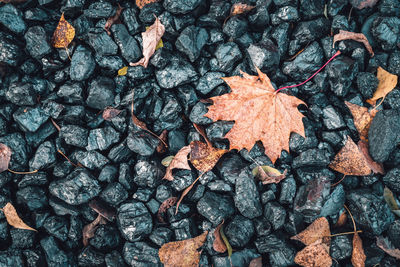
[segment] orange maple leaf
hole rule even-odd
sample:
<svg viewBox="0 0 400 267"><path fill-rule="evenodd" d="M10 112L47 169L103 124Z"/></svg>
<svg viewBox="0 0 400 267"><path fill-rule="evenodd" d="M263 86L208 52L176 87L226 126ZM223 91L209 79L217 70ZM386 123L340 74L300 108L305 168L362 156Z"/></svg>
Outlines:
<svg viewBox="0 0 400 267"><path fill-rule="evenodd" d="M279 158L282 149L289 151L289 140L291 132L296 132L305 138L304 126L302 120L304 116L298 111L297 106L305 103L296 97L275 91L267 75L257 69L258 76L254 76L241 72L243 77L237 76L221 78L231 87L231 93L225 94L221 96L212 97L213 105L209 106L208 111L205 116L215 121L220 120L235 121L234 127L224 136L230 140L230 149L236 149L240 150L243 148L250 150L257 141L262 141L265 149L265 154L270 158L273 163Z"/></svg>

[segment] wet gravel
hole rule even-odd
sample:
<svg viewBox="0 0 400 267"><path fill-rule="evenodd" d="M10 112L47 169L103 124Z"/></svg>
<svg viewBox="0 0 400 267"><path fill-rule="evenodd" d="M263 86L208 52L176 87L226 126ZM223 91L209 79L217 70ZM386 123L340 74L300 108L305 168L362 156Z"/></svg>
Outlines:
<svg viewBox="0 0 400 267"><path fill-rule="evenodd" d="M0 207L11 201L25 221L39 232L16 229L7 224L4 214L0 211L0 266L162 266L157 250L167 242L195 237L206 230L210 231L201 256L200 266L229 267L247 267L252 259L263 256L263 266L293 266L295 253L303 247L290 239L318 217L325 216L334 226L346 203L352 213L362 238L367 259L366 266L399 266L399 262L375 246L375 236L384 235L400 250L400 223L383 199L383 188L387 187L400 198L400 90L397 86L383 101L369 131L369 153L375 161L383 163L386 175L348 176L336 187L331 186L344 176L327 168L330 162L343 145L348 135L355 141L360 140L351 115L343 101L365 106L377 87L376 68L380 66L400 76L400 2L396 0L381 0L373 7L358 9L366 0L248 0L242 2L256 7L247 14L229 17L231 6L238 0L163 0L138 9L133 1L29 0L20 3L0 3L0 141L13 150L10 166L13 170L40 170L35 174L22 175L0 172ZM273 166L258 143L249 151L232 151L223 156L213 170L204 175L185 198L175 215L175 205L164 212L164 222L159 221L157 212L162 202L177 196L200 175L196 170L175 170L173 182L162 180L166 169L160 161L194 140L202 140L191 123L201 124L215 147L228 148L228 141L223 138L234 123L223 121L213 122L205 116L208 104L199 100L230 92L221 77L238 75L240 70L252 74L256 67L267 73L276 88L302 82L322 66L338 49L343 53L305 85L284 91L305 101L308 108L302 107L306 137L293 133L290 139L290 154L284 150L274 166L289 173L280 184L264 185L253 177L251 171L257 164ZM142 32L153 23L155 14L165 26L163 45L152 57L148 67L129 67L126 76L118 76L117 71L142 57ZM62 12L76 30L76 37L66 50L51 47L51 38ZM352 245L350 236L332 237L331 254L335 266L350 266ZM82 228L98 216L92 208L93 201L116 216L97 228L87 247L82 244ZM162 154L157 152L158 139L132 123L130 112L133 89L135 115L158 135L167 130L168 150ZM333 36L341 30L365 33L376 55L372 58L362 44L352 41L341 41L332 46ZM213 248L213 229L223 221L225 233L234 251L230 259L226 253L218 253ZM107 18L115 14L118 2L124 8L119 21L110 28L110 36L104 29ZM123 111L115 118L104 120L101 113L110 106ZM343 227L331 229L334 234L353 230L350 220Z"/></svg>

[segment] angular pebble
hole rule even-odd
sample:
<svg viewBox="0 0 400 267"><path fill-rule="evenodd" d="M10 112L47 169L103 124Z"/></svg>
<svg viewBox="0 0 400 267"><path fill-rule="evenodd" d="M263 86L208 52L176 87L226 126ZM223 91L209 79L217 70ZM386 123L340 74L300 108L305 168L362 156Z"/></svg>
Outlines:
<svg viewBox="0 0 400 267"><path fill-rule="evenodd" d="M253 219L261 215L262 215L262 210L259 193L256 187L252 173L245 167L240 173L236 180L235 193L234 199L235 205L241 214L249 219Z"/></svg>
<svg viewBox="0 0 400 267"><path fill-rule="evenodd" d="M211 192L206 192L202 198L197 202L197 209L199 213L207 219L215 226L222 222L222 220L229 218L230 216L234 214L234 210L233 199L227 195L223 195Z"/></svg>
<svg viewBox="0 0 400 267"><path fill-rule="evenodd" d="M193 26L189 26L182 31L180 35L177 39L175 43L176 48L187 56L192 63L198 58L203 47L207 43L209 36L207 30L203 28Z"/></svg>
<svg viewBox="0 0 400 267"><path fill-rule="evenodd" d="M25 34L24 37L25 37L26 45L26 51L34 58L39 59L50 53L51 53L52 49L49 44L47 35L45 31L42 27L38 26L34 26L30 28L29 28Z"/></svg>
<svg viewBox="0 0 400 267"><path fill-rule="evenodd" d="M90 76L93 72L95 68L95 60L92 55L91 51L87 48L83 46L79 45L76 49L72 56L70 68L70 76L71 80L76 81L83 81L89 78Z"/></svg>
<svg viewBox="0 0 400 267"><path fill-rule="evenodd" d="M11 31L15 33L20 34L24 33L26 29L26 25L22 17L22 12L20 11L11 4L6 4L0 8L0 24L2 24Z"/></svg>

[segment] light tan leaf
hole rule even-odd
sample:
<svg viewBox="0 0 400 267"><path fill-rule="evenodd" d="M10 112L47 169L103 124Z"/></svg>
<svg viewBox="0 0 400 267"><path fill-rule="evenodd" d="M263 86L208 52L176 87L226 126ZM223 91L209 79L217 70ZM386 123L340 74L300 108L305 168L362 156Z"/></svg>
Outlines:
<svg viewBox="0 0 400 267"><path fill-rule="evenodd" d="M199 263L200 259L201 251L198 249L201 248L206 240L206 237L209 231L207 231L202 234L194 238L189 239L180 241L170 242L163 245L159 250L159 257L161 261L165 267L197 267Z"/></svg>
<svg viewBox="0 0 400 267"><path fill-rule="evenodd" d="M6 145L2 143L0 143L0 173L8 169L9 164L12 152L10 148Z"/></svg>
<svg viewBox="0 0 400 267"><path fill-rule="evenodd" d="M374 56L374 53L371 46L368 41L368 40L363 33L357 33L341 30L340 29L339 33L334 35L333 41L333 45L334 47L335 43L339 41L351 39L352 40L363 43L368 52L372 55L370 56Z"/></svg>
<svg viewBox="0 0 400 267"><path fill-rule="evenodd" d="M278 170L272 167L265 165L261 166L259 166L255 167L252 171L253 175L259 179L264 184L278 183L285 178L286 178L287 170L286 170L282 173Z"/></svg>
<svg viewBox="0 0 400 267"><path fill-rule="evenodd" d="M330 243L330 237L329 237L331 234L328 221L325 217L321 217L317 219L304 230L300 233L290 238L293 240L297 240L301 242L306 245L310 245L314 243L319 240L322 240L322 243L327 247L326 250L329 251Z"/></svg>
<svg viewBox="0 0 400 267"><path fill-rule="evenodd" d="M157 213L157 217L160 223L165 223L164 217L163 217L165 212L177 202L177 197L171 197L162 202L162 203L159 208Z"/></svg>
<svg viewBox="0 0 400 267"><path fill-rule="evenodd" d="M250 262L248 267L263 267L262 262L262 257L259 257L252 259Z"/></svg>
<svg viewBox="0 0 400 267"><path fill-rule="evenodd" d="M188 154L189 154L191 150L190 146L185 146L180 149L172 160L168 167L167 167L165 176L162 178L173 182L174 178L172 175L172 170L176 168L181 169L191 170L191 169L188 163Z"/></svg>
<svg viewBox="0 0 400 267"><path fill-rule="evenodd" d="M362 176L369 175L373 171L376 173L384 173L383 167L378 163L374 162L369 155L367 145L361 139L358 146L357 146L349 136L347 138L345 145L336 155L330 164L329 167L334 170L346 175Z"/></svg>
<svg viewBox="0 0 400 267"><path fill-rule="evenodd" d="M145 5L157 2L160 0L136 0L136 5L140 8L138 9L142 9Z"/></svg>
<svg viewBox="0 0 400 267"><path fill-rule="evenodd" d="M163 159L162 158L161 164L166 167L168 167L172 161L174 157L175 156L172 155L168 156Z"/></svg>
<svg viewBox="0 0 400 267"><path fill-rule="evenodd" d="M353 237L353 249L352 254L351 261L354 267L364 267L365 265L366 256L362 245L362 241L357 232L356 231Z"/></svg>
<svg viewBox="0 0 400 267"><path fill-rule="evenodd" d="M244 148L250 151L257 141L262 141L266 154L274 164L281 154L282 149L289 151L289 140L291 132L296 132L305 138L304 127L302 120L304 116L298 111L297 106L305 103L298 98L280 92L276 93L267 75L257 69L258 75L254 76L242 73L243 77L237 76L221 78L231 87L231 92L220 96L212 97L213 105L208 107L208 112L204 115L214 121L222 120L231 121L235 121L234 127L224 136L230 140L230 149L236 149L240 150Z"/></svg>
<svg viewBox="0 0 400 267"><path fill-rule="evenodd" d="M107 33L109 35L111 35L110 28L112 25L118 21L120 16L123 9L118 2L118 7L116 11L115 15L108 18L105 24L104 29Z"/></svg>
<svg viewBox="0 0 400 267"><path fill-rule="evenodd" d="M231 7L230 16L233 16L245 13L250 11L255 8L255 6L251 6L243 3L236 3Z"/></svg>
<svg viewBox="0 0 400 267"><path fill-rule="evenodd" d="M24 223L20 217L18 215L16 210L12 204L8 202L2 209L3 212L9 225L19 229L23 229L35 231L37 232L37 230L31 227Z"/></svg>
<svg viewBox="0 0 400 267"><path fill-rule="evenodd" d="M190 161L196 169L204 173L211 170L215 165L221 157L224 154L229 151L222 149L218 149L208 145L199 141L192 141L190 144Z"/></svg>
<svg viewBox="0 0 400 267"><path fill-rule="evenodd" d="M139 60L140 61L134 63L130 63L130 66L136 66L140 65L146 68L147 68L150 58L154 53L159 42L165 31L165 27L164 26L156 16L156 18L154 24L149 27L146 31L142 33L143 51L143 58Z"/></svg>
<svg viewBox="0 0 400 267"><path fill-rule="evenodd" d="M74 38L75 34L75 30L73 26L66 21L64 17L64 13L62 13L62 14L56 29L53 35L52 41L55 48L67 48L70 43Z"/></svg>
<svg viewBox="0 0 400 267"><path fill-rule="evenodd" d="M319 242L321 241L316 241L315 243L307 246L303 249L297 253L294 259L295 263L305 267L328 267L332 266L332 259L329 254L329 253L324 245Z"/></svg>
<svg viewBox="0 0 400 267"><path fill-rule="evenodd" d="M395 248L388 239L383 237L379 236L376 241L376 245L385 252L392 257L396 258L396 259L400 260L400 249Z"/></svg>
<svg viewBox="0 0 400 267"><path fill-rule="evenodd" d="M221 236L220 231L221 228L224 222L223 220L215 229L214 232L214 239L215 237L213 244L213 248L216 252L223 253L227 250L227 248Z"/></svg>
<svg viewBox="0 0 400 267"><path fill-rule="evenodd" d="M358 9L362 9L370 7L372 7L379 1L377 0L351 0L349 1L352 6Z"/></svg>
<svg viewBox="0 0 400 267"><path fill-rule="evenodd" d="M352 114L354 122L354 124L356 128L359 133L361 139L365 141L368 141L368 133L372 120L375 116L377 112L376 108L370 111L365 107L359 106L355 104L345 101L345 103L349 109Z"/></svg>
<svg viewBox="0 0 400 267"><path fill-rule="evenodd" d="M114 108L109 107L111 108L107 108L103 111L102 116L104 120L108 121L118 116L122 111Z"/></svg>
<svg viewBox="0 0 400 267"><path fill-rule="evenodd" d="M99 213L97 217L95 220L88 224L84 226L82 230L83 234L83 239L82 237L83 245L86 247L89 243L89 239L93 237L94 237L95 232L97 229L99 224L106 224L106 221Z"/></svg>
<svg viewBox="0 0 400 267"><path fill-rule="evenodd" d="M392 192L389 188L385 187L384 190L383 196L386 202L393 213L400 217L400 210L395 197Z"/></svg>
<svg viewBox="0 0 400 267"><path fill-rule="evenodd" d="M380 67L378 67L377 72L377 77L379 81L378 87L377 88L372 98L367 100L367 102L371 105L375 105L377 100L381 98L385 98L387 94L393 90L396 86L398 81L398 76L390 73Z"/></svg>

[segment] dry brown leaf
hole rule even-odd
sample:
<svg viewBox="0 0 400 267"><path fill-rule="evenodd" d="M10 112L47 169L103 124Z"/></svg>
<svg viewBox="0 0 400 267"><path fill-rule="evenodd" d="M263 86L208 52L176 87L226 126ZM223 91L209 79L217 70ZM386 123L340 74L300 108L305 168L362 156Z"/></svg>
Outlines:
<svg viewBox="0 0 400 267"><path fill-rule="evenodd" d="M376 245L386 253L392 257L396 258L396 259L400 260L400 249L395 248L388 239L383 237L379 236L376 241Z"/></svg>
<svg viewBox="0 0 400 267"><path fill-rule="evenodd" d="M215 237L213 244L213 248L216 252L223 253L227 250L227 248L221 236L220 231L221 228L224 222L224 220L215 228L214 233L214 239Z"/></svg>
<svg viewBox="0 0 400 267"><path fill-rule="evenodd" d="M375 105L377 100L381 98L385 98L387 94L393 90L396 86L398 81L398 76L390 73L380 67L378 67L377 72L377 77L379 81L378 87L377 88L371 99L366 100L369 104L374 106Z"/></svg>
<svg viewBox="0 0 400 267"><path fill-rule="evenodd" d="M304 127L302 120L304 116L298 111L297 106L305 103L298 98L280 92L276 93L267 75L257 69L258 75L254 76L242 72L243 77L237 76L221 78L231 87L231 92L220 96L212 97L213 105L209 106L206 116L214 121L222 120L231 121L235 121L234 127L224 136L230 140L230 149L236 149L240 150L244 148L250 151L257 141L262 141L266 154L271 160L273 164L281 153L282 149L289 151L289 140L291 132L296 132L305 138Z"/></svg>
<svg viewBox="0 0 400 267"><path fill-rule="evenodd" d="M359 9L361 9L369 7L373 7L378 1L379 0L350 0L351 5L356 8Z"/></svg>
<svg viewBox="0 0 400 267"><path fill-rule="evenodd" d="M339 41L351 39L352 40L363 43L368 52L372 55L370 56L374 56L374 53L371 46L368 41L368 40L364 34L362 33L357 33L341 30L340 29L339 33L334 35L333 41L333 45L334 47L335 43Z"/></svg>
<svg viewBox="0 0 400 267"><path fill-rule="evenodd" d="M165 175L163 178L173 182L174 178L172 175L172 170L176 168L181 169L191 170L191 169L188 163L188 155L191 151L191 150L190 146L185 146L180 149L172 160L168 167L167 167Z"/></svg>
<svg viewBox="0 0 400 267"><path fill-rule="evenodd" d="M102 116L104 120L108 121L118 116L122 111L114 108L109 107L111 108L107 108L103 111Z"/></svg>
<svg viewBox="0 0 400 267"><path fill-rule="evenodd" d="M84 226L82 231L83 233L83 238L82 240L85 247L89 244L89 239L93 237L97 228L99 224L106 224L106 221L99 213L97 217L95 220L88 224Z"/></svg>
<svg viewBox="0 0 400 267"><path fill-rule="evenodd" d="M110 28L112 25L118 21L120 16L123 9L118 2L118 7L116 11L115 15L108 18L105 24L104 29L107 33L109 35L111 35Z"/></svg>
<svg viewBox="0 0 400 267"><path fill-rule="evenodd" d="M356 145L352 139L349 136L346 141L345 146L337 153L335 157L330 164L329 167L334 170L346 175L362 176L369 175L373 171L377 173L383 173L383 167L379 164L373 161L370 157L368 153L368 149L366 143L362 142L362 139L359 143L359 146Z"/></svg>
<svg viewBox="0 0 400 267"><path fill-rule="evenodd" d="M255 8L255 6L251 6L243 3L236 3L231 7L230 16L233 16L245 13L246 12L248 12Z"/></svg>
<svg viewBox="0 0 400 267"><path fill-rule="evenodd" d="M31 227L24 223L20 217L19 217L17 212L13 205L12 204L8 202L2 209L3 212L9 225L10 225L16 228L21 229L36 231L37 233L37 230Z"/></svg>
<svg viewBox="0 0 400 267"><path fill-rule="evenodd" d="M306 245L310 245L315 243L316 241L321 240L323 244L327 247L327 251L329 251L330 243L330 237L329 237L331 234L328 221L325 217L321 217L317 219L304 230L300 233L290 238L293 240L297 240L301 242Z"/></svg>
<svg viewBox="0 0 400 267"><path fill-rule="evenodd" d="M140 8L138 9L142 9L145 5L152 3L158 2L160 0L136 0L136 5Z"/></svg>
<svg viewBox="0 0 400 267"><path fill-rule="evenodd" d="M139 60L140 61L134 63L130 63L130 66L136 66L140 65L146 68L147 68L150 58L154 53L159 42L165 31L165 27L164 26L157 17L156 17L155 21L146 31L142 33L143 51L143 58Z"/></svg>
<svg viewBox="0 0 400 267"><path fill-rule="evenodd" d="M294 259L295 263L305 267L328 267L332 266L332 259L329 254L329 253L324 245L319 242L321 241L317 241L313 244L307 246L302 250L297 253Z"/></svg>
<svg viewBox="0 0 400 267"><path fill-rule="evenodd" d="M165 223L164 218L163 216L165 212L177 202L177 197L171 197L163 201L158 210L157 217L160 223Z"/></svg>
<svg viewBox="0 0 400 267"><path fill-rule="evenodd" d="M259 257L252 259L250 262L248 267L260 267L264 266L262 264L262 257Z"/></svg>
<svg viewBox="0 0 400 267"><path fill-rule="evenodd" d="M165 145L167 142L168 132L165 128L160 135L159 138L161 140L163 140L163 142L160 142L158 146L156 147L156 151L161 154L166 152L166 148L167 149Z"/></svg>
<svg viewBox="0 0 400 267"><path fill-rule="evenodd" d="M343 211L340 215L335 225L333 226L335 227L339 227L344 226L347 220L347 216L346 212Z"/></svg>
<svg viewBox="0 0 400 267"><path fill-rule="evenodd" d="M264 166L258 166L254 169L257 171L252 173L254 174L255 172L255 176L264 184L278 183L284 179L285 177L286 179L287 170L286 170L282 173L281 173L276 169L266 165Z"/></svg>
<svg viewBox="0 0 400 267"><path fill-rule="evenodd" d="M200 259L201 251L198 249L203 246L204 242L205 242L208 231L207 231L202 234L194 238L189 239L180 241L170 242L163 245L159 250L159 257L161 261L165 267L197 267L199 263Z"/></svg>
<svg viewBox="0 0 400 267"><path fill-rule="evenodd" d="M376 108L368 112L368 108L356 105L349 102L345 101L345 103L349 109L352 114L355 127L359 133L360 137L361 140L368 141L368 133L372 120L375 116L377 112Z"/></svg>
<svg viewBox="0 0 400 267"><path fill-rule="evenodd" d="M73 26L66 21L64 17L64 13L62 13L62 14L56 29L54 33L53 34L52 42L54 47L57 48L67 48L70 43L74 38L75 34L75 30Z"/></svg>
<svg viewBox="0 0 400 267"><path fill-rule="evenodd" d="M104 218L111 222L112 221L115 219L116 215L116 214L115 210L111 207L110 207L105 203L96 199L92 199L89 203L89 207L91 208Z"/></svg>
<svg viewBox="0 0 400 267"><path fill-rule="evenodd" d="M0 143L0 173L8 169L9 164L12 152L10 148L6 145L2 143Z"/></svg>
<svg viewBox="0 0 400 267"><path fill-rule="evenodd" d="M229 151L222 149L218 149L208 145L199 141L192 141L190 144L190 161L196 169L204 173L210 171L215 165L221 157L224 154Z"/></svg>
<svg viewBox="0 0 400 267"><path fill-rule="evenodd" d="M360 237L356 231L353 237L353 249L352 254L351 261L354 267L364 267L365 265L366 256L362 245L362 241Z"/></svg>

